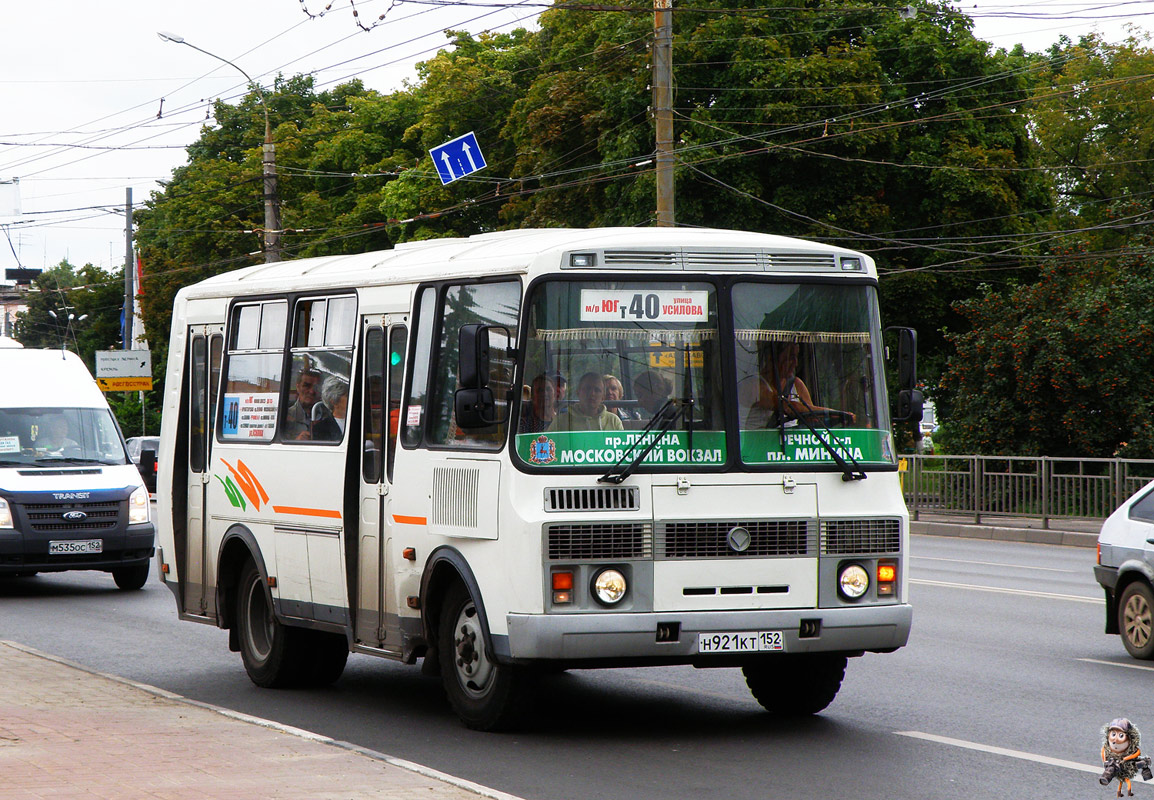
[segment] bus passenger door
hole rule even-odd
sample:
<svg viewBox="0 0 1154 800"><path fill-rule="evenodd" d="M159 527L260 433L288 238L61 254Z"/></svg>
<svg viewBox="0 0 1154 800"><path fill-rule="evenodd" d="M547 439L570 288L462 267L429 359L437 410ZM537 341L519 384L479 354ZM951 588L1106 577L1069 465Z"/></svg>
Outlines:
<svg viewBox="0 0 1154 800"><path fill-rule="evenodd" d="M215 614L214 593L209 590L208 555L206 551L208 519L207 497L211 475L211 452L214 435L214 403L219 383L223 343L222 326L195 326L189 329L189 408L187 493L188 501L188 534L182 579L185 613L202 616Z"/></svg>
<svg viewBox="0 0 1154 800"><path fill-rule="evenodd" d="M355 627L355 640L359 644L401 653L402 646L398 613L392 602L395 569L389 512L393 465L396 445L404 360L407 349L407 331L402 315L365 317L363 328L364 354L360 485L359 500L359 531Z"/></svg>

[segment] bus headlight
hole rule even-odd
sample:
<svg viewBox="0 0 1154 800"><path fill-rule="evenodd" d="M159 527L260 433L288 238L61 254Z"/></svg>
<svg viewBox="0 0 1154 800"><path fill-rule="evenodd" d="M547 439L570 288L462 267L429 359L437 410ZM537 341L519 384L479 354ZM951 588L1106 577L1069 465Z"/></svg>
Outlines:
<svg viewBox="0 0 1154 800"><path fill-rule="evenodd" d="M14 529L14 522L10 507L7 501L0 497L0 529Z"/></svg>
<svg viewBox="0 0 1154 800"><path fill-rule="evenodd" d="M856 600L863 596L869 587L870 582L869 575L864 568L856 564L852 564L844 567L840 573L838 581L840 591L847 599Z"/></svg>
<svg viewBox="0 0 1154 800"><path fill-rule="evenodd" d="M129 500L129 511L128 520L129 524L140 524L149 522L149 495L146 488L142 486L136 489L132 494Z"/></svg>
<svg viewBox="0 0 1154 800"><path fill-rule="evenodd" d="M593 583L593 592L597 599L605 605L614 605L624 597L627 587L626 580L623 574L615 569L606 569L598 573Z"/></svg>

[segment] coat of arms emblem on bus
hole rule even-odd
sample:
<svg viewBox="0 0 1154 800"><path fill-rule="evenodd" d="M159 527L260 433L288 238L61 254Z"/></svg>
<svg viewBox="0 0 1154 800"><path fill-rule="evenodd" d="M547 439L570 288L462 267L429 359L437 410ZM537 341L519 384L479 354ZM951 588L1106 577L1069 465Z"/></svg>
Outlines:
<svg viewBox="0 0 1154 800"><path fill-rule="evenodd" d="M547 464L556 460L556 443L543 434L530 444L529 451L529 461L534 464Z"/></svg>

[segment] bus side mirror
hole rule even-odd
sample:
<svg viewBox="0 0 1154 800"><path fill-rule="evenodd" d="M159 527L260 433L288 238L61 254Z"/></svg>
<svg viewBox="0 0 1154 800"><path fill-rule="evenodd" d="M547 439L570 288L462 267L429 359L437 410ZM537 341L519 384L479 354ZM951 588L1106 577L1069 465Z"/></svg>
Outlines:
<svg viewBox="0 0 1154 800"><path fill-rule="evenodd" d="M901 389L913 389L916 385L916 332L909 328L898 328L899 335L898 348L898 367L899 385Z"/></svg>
<svg viewBox="0 0 1154 800"><path fill-rule="evenodd" d="M507 420L507 404L503 411L498 409L498 404L490 383L491 372L490 351L490 332L496 332L504 335L507 342L511 336L507 328L478 324L465 324L459 330L459 387L454 396L456 423L463 429L478 428L501 424Z"/></svg>
<svg viewBox="0 0 1154 800"><path fill-rule="evenodd" d="M917 389L905 389L898 392L897 411L894 417L893 422L920 422L923 416L924 397L921 391Z"/></svg>
<svg viewBox="0 0 1154 800"><path fill-rule="evenodd" d="M459 384L462 389L469 390L485 388L488 384L490 367L489 336L490 326L479 324L466 324L459 329Z"/></svg>

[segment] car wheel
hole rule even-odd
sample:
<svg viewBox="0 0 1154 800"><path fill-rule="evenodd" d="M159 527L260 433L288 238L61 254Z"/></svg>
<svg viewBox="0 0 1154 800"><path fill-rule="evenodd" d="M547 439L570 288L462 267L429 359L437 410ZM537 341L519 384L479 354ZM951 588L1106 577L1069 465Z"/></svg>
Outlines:
<svg viewBox="0 0 1154 800"><path fill-rule="evenodd" d="M1154 594L1149 585L1139 580L1127 586L1120 599L1118 609L1118 625L1125 648L1135 658L1146 660L1154 658L1154 600Z"/></svg>
<svg viewBox="0 0 1154 800"><path fill-rule="evenodd" d="M147 581L150 570L150 563L139 565L112 569L112 575L117 587L125 591L133 591L141 589Z"/></svg>

